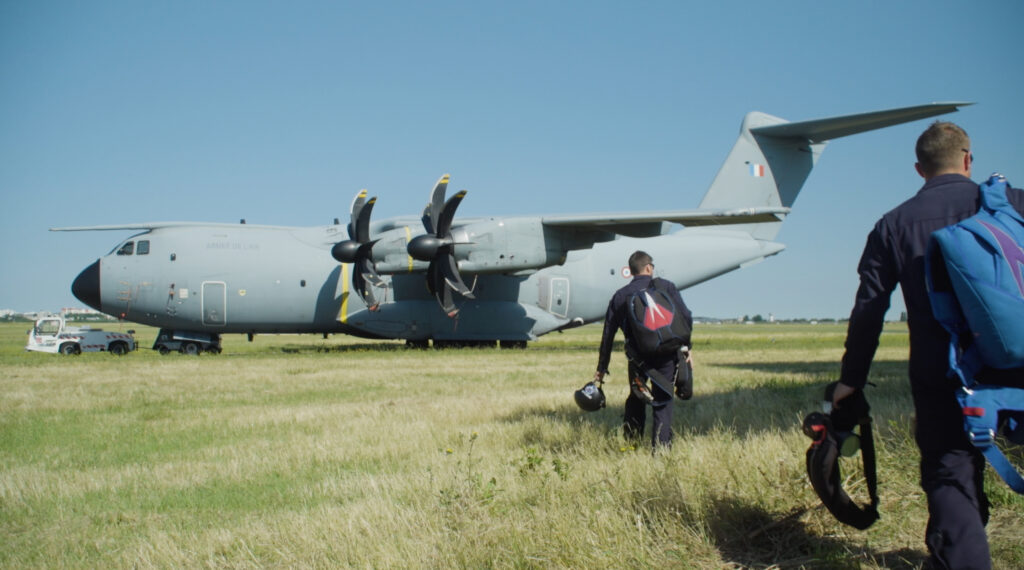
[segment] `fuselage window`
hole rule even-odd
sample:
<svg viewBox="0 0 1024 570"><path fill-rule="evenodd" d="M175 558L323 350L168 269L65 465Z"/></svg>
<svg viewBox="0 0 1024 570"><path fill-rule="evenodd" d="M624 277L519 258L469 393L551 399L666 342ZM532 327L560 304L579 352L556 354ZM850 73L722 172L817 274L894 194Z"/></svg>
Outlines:
<svg viewBox="0 0 1024 570"><path fill-rule="evenodd" d="M137 249L136 254L139 255L147 255L150 250L150 244L149 240L140 240L137 245Z"/></svg>
<svg viewBox="0 0 1024 570"><path fill-rule="evenodd" d="M117 251L117 255L122 256L133 255L134 249L134 242L130 241L121 246L121 248Z"/></svg>

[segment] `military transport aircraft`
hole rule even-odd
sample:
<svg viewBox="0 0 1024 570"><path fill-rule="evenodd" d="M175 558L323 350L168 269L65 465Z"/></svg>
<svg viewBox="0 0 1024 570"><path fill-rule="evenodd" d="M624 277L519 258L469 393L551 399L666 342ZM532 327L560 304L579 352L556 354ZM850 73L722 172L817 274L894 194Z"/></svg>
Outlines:
<svg viewBox="0 0 1024 570"><path fill-rule="evenodd" d="M785 246L773 240L828 140L955 111L970 103L949 102L792 123L757 111L745 115L738 139L697 209L622 213L470 218L456 219L455 212L467 191L446 197L449 175L436 182L420 220L413 216L370 221L375 200L362 191L353 199L348 226L293 227L185 222L164 222L56 228L52 231L141 230L82 271L72 283L72 293L85 304L115 317L162 328L154 349L191 352L219 350L220 334L295 333L342 333L369 338L405 339L412 346L482 343L520 347L544 334L602 320L610 296L630 276L625 261L631 252L642 248L658 260L685 259L686 263L660 264L659 275L683 289L781 252Z"/></svg>

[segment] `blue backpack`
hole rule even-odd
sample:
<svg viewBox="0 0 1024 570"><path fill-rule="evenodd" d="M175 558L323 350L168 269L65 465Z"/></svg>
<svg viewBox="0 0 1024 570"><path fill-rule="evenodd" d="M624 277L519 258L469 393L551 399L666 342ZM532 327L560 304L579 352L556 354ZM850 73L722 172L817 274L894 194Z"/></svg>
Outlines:
<svg viewBox="0 0 1024 570"><path fill-rule="evenodd" d="M926 283L934 316L951 335L948 357L951 377L955 375L962 385L956 394L964 414L964 427L973 445L982 452L999 475L1018 493L1024 494L1024 480L995 444L995 435L999 433L1016 443L1024 443L1024 219L1006 199L1007 181L1002 175L995 174L980 186L981 208L976 215L932 233L925 259ZM1020 368L1007 374L1012 385L980 384L975 378L984 366L999 372Z"/></svg>

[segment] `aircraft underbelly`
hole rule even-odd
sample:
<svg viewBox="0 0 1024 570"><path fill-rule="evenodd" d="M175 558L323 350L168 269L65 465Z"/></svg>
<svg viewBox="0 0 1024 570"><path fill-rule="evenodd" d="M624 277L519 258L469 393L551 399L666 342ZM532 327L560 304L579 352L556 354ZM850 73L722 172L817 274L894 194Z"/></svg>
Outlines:
<svg viewBox="0 0 1024 570"><path fill-rule="evenodd" d="M457 318L449 318L438 306L434 299L424 300L413 300L384 305L379 311L373 312L364 310L349 316L347 325L373 335L414 340L434 339L445 340L532 340L531 331L534 321L527 317L527 310L515 301L504 301L468 300L463 304Z"/></svg>

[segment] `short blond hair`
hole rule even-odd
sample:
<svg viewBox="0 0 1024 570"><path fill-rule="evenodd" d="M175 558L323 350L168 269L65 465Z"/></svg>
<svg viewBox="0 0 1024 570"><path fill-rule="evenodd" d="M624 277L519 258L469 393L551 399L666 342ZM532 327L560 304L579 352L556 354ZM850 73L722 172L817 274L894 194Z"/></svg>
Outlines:
<svg viewBox="0 0 1024 570"><path fill-rule="evenodd" d="M964 151L970 154L970 140L966 132L960 127L952 122L936 121L920 135L916 144L915 151L918 163L925 176L932 176L947 170L955 170L960 166Z"/></svg>

